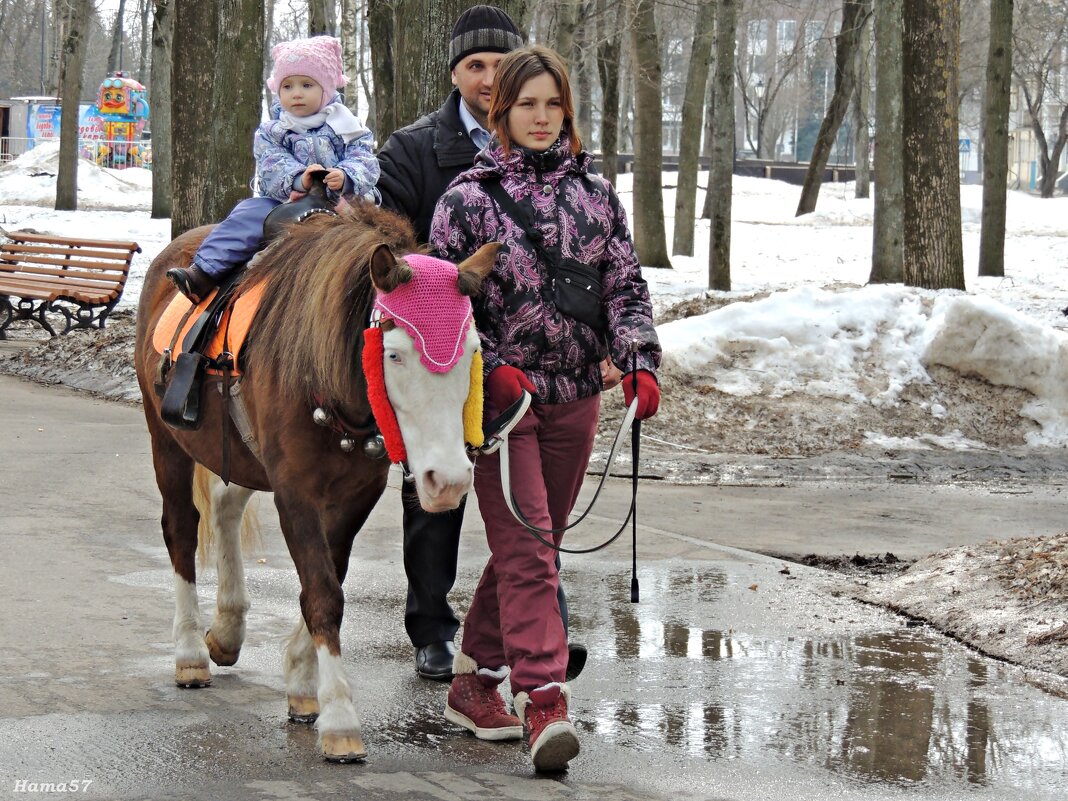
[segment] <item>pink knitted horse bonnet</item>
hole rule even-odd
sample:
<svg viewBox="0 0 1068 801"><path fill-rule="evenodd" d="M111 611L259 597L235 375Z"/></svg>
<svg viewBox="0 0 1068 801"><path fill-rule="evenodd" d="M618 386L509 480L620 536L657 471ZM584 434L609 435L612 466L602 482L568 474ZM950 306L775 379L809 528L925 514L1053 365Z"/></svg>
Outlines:
<svg viewBox="0 0 1068 801"><path fill-rule="evenodd" d="M458 291L458 268L451 263L434 257L410 253L403 258L411 266L414 276L412 280L397 287L388 293L378 293L373 308L384 317L393 320L408 333L420 355L421 361L430 372L445 373L457 363L463 352L463 344L472 315L471 299Z"/></svg>

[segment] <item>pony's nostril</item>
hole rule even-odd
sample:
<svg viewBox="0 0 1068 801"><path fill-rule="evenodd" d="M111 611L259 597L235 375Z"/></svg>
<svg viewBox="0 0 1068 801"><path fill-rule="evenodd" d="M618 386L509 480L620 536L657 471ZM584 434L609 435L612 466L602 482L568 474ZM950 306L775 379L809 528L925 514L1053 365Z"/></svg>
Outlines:
<svg viewBox="0 0 1068 801"><path fill-rule="evenodd" d="M437 473L433 470L428 470L425 474L425 484L428 490L435 494L437 494L440 490L437 479Z"/></svg>

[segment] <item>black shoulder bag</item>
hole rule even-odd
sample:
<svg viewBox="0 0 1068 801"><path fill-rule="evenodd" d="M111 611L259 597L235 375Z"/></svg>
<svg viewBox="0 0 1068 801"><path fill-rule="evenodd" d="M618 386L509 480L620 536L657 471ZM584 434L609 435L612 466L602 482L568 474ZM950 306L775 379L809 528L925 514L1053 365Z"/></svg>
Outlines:
<svg viewBox="0 0 1068 801"><path fill-rule="evenodd" d="M552 253L544 244L541 232L536 229L532 216L525 211L504 190L499 179L484 182L483 186L499 208L518 222L522 226L528 240L545 264L549 272L553 300L559 311L601 333L607 329L602 307L603 287L600 271L594 266Z"/></svg>

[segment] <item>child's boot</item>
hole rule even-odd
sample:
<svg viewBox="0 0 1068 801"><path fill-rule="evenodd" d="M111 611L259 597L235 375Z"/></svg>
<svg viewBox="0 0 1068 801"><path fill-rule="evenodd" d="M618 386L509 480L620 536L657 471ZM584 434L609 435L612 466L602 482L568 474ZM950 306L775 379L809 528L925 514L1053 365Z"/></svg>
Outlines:
<svg viewBox="0 0 1068 801"><path fill-rule="evenodd" d="M517 740L522 738L522 725L516 716L508 714L498 687L508 673L507 666L494 671L485 668L479 668L472 658L458 651L454 659L453 669L454 675L450 687L444 712L446 719L474 733L477 738L487 740Z"/></svg>
<svg viewBox="0 0 1068 801"><path fill-rule="evenodd" d="M520 692L515 697L515 708L517 715L527 729L530 751L535 770L542 772L556 772L566 770L569 762L580 752L577 731L567 715L571 692L566 684L554 682L526 693Z"/></svg>
<svg viewBox="0 0 1068 801"><path fill-rule="evenodd" d="M184 295L195 305L204 300L216 287L215 279L202 270L196 263L187 268L179 267L173 268L167 271L166 276L176 287Z"/></svg>

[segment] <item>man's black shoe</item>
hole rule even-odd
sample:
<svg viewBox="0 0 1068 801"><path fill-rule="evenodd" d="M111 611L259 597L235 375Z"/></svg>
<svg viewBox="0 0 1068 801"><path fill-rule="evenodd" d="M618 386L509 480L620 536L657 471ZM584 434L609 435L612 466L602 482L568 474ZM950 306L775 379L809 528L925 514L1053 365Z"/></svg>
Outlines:
<svg viewBox="0 0 1068 801"><path fill-rule="evenodd" d="M568 643L568 662L565 674L566 681L571 682L580 675L586 663L588 654L586 647L580 644L574 643Z"/></svg>
<svg viewBox="0 0 1068 801"><path fill-rule="evenodd" d="M433 643L417 648L415 656L416 672L421 676L428 679L440 681L450 681L453 677L453 661L455 653L455 647L451 641Z"/></svg>

